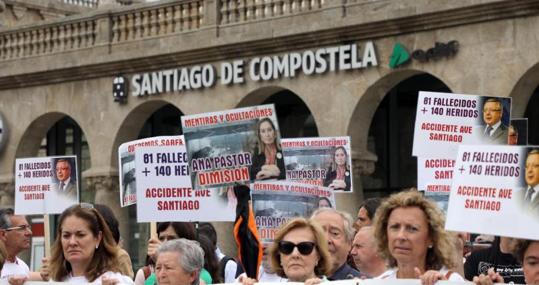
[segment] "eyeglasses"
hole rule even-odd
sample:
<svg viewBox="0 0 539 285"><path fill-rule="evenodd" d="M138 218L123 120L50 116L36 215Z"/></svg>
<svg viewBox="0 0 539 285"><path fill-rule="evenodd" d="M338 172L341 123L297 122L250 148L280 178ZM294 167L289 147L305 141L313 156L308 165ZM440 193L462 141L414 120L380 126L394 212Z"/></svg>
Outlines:
<svg viewBox="0 0 539 285"><path fill-rule="evenodd" d="M26 224L24 225L23 225L12 227L5 229L5 231L26 231L31 229L31 226L27 224Z"/></svg>
<svg viewBox="0 0 539 285"><path fill-rule="evenodd" d="M287 241L280 241L278 245L278 249L280 253L287 255L291 254L296 246L300 254L304 255L308 255L312 253L312 252L315 247L315 243L313 242L301 242L297 244Z"/></svg>
<svg viewBox="0 0 539 285"><path fill-rule="evenodd" d="M492 112L499 112L502 110L500 109L485 109L484 108L483 113Z"/></svg>

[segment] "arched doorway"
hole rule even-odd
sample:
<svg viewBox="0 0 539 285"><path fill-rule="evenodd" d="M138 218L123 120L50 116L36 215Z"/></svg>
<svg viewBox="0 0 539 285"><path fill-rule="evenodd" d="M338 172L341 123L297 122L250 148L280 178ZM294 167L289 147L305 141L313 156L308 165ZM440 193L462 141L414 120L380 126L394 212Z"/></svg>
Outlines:
<svg viewBox="0 0 539 285"><path fill-rule="evenodd" d="M523 117L528 119L528 145L539 145L539 85L533 92L533 93L529 100Z"/></svg>
<svg viewBox="0 0 539 285"><path fill-rule="evenodd" d="M282 138L313 137L318 137L318 130L315 122L310 110L300 97L290 90L281 90L267 97L261 104L275 104L276 111Z"/></svg>
<svg viewBox="0 0 539 285"><path fill-rule="evenodd" d="M377 160L372 174L362 176L362 181L365 197L382 197L405 188L417 185L417 159L412 156L413 138L417 101L419 91L451 92L447 85L435 77L429 74L422 73L410 77L401 81L390 90L378 106L370 125L367 143L367 150L377 155Z"/></svg>

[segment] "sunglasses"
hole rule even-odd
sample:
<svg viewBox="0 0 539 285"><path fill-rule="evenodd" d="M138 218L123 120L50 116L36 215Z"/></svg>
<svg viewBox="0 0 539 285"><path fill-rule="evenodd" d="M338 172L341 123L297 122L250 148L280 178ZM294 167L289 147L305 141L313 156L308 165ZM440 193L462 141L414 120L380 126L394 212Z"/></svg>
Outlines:
<svg viewBox="0 0 539 285"><path fill-rule="evenodd" d="M291 254L296 246L300 254L304 255L308 255L312 253L312 252L315 247L315 243L313 242L301 242L297 244L287 241L280 241L278 245L278 249L280 253L287 255Z"/></svg>

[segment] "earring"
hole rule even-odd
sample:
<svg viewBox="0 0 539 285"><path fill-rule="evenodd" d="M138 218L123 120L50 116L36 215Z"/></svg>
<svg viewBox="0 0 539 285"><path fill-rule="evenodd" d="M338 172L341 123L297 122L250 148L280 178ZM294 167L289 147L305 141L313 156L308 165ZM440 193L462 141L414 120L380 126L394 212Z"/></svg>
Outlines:
<svg viewBox="0 0 539 285"><path fill-rule="evenodd" d="M432 249L433 247L432 243L431 245L428 246L429 249Z"/></svg>
<svg viewBox="0 0 539 285"><path fill-rule="evenodd" d="M99 244L96 244L95 249L98 249L99 248Z"/></svg>

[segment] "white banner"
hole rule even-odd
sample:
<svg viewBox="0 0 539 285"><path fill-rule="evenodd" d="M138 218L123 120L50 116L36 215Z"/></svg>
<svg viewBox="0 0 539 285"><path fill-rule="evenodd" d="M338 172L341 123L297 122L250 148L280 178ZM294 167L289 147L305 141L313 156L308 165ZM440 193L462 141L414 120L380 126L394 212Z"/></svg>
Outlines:
<svg viewBox="0 0 539 285"><path fill-rule="evenodd" d="M511 98L491 97L446 93L428 92L420 91L418 100L414 136L413 155L418 157L431 158L451 158L455 156L460 144L489 144L506 145L508 141L508 128L510 119L511 103Z"/></svg>
<svg viewBox="0 0 539 285"><path fill-rule="evenodd" d="M176 145L160 146L137 148L135 152L136 185L137 193L137 222L183 221L233 221L235 217L235 197L231 188L226 192L221 193L219 188L194 190L191 186L188 163L183 137L176 140Z"/></svg>
<svg viewBox="0 0 539 285"><path fill-rule="evenodd" d="M483 146L479 148L475 146L460 146L458 154L450 197L446 229L451 230L530 239L539 240L539 195L528 197L528 185L536 186L539 181L539 153L533 147L513 146Z"/></svg>
<svg viewBox="0 0 539 285"><path fill-rule="evenodd" d="M57 156L53 157L40 157L16 159L15 172L15 212L19 215L44 214L59 214L72 205L79 202L79 193L77 171L77 163L76 156Z"/></svg>

